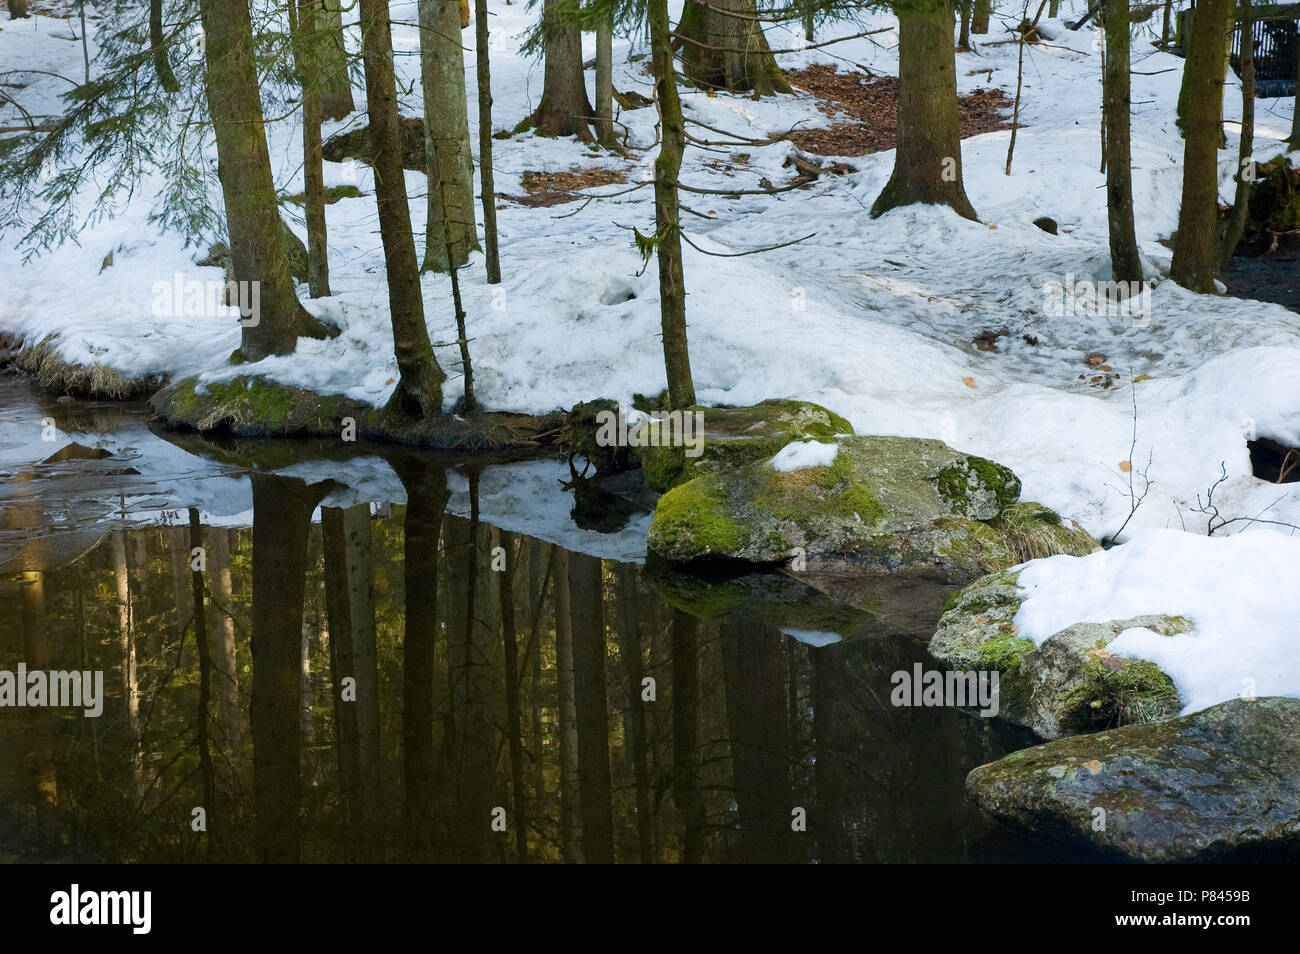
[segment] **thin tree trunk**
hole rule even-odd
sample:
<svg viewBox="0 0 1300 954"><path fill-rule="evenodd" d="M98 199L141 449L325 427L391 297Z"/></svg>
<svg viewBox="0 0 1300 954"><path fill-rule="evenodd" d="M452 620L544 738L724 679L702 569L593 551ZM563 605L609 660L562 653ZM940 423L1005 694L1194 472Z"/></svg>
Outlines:
<svg viewBox="0 0 1300 954"><path fill-rule="evenodd" d="M685 126L674 70L670 27L666 0L651 0L648 12L652 49L655 94L661 122L660 150L655 163L655 187L656 230L660 296L661 326L670 409L680 409L693 406L696 400L688 350L683 259L679 229L678 177L685 147Z"/></svg>
<svg viewBox="0 0 1300 954"><path fill-rule="evenodd" d="M1167 47L1170 43L1172 27L1171 21L1173 0L1165 0L1163 8L1163 12L1161 38L1161 47Z"/></svg>
<svg viewBox="0 0 1300 954"><path fill-rule="evenodd" d="M583 860L580 815L581 800L578 755L578 734L574 680L574 652L571 614L568 552L557 546L555 552L554 571L556 662L559 703L558 733L559 737L561 824L563 857L566 862L579 862Z"/></svg>
<svg viewBox="0 0 1300 954"><path fill-rule="evenodd" d="M972 0L958 0L960 18L959 23L959 34L956 49L960 52L970 52L970 30L972 14Z"/></svg>
<svg viewBox="0 0 1300 954"><path fill-rule="evenodd" d="M1226 265L1233 255L1244 234L1248 222L1251 187L1254 177L1252 153L1255 116L1255 99L1256 75L1253 54L1253 28L1254 18L1250 0L1240 0L1239 7L1242 16L1240 61L1242 90L1242 119L1236 184L1232 211L1224 226L1220 243L1219 258L1221 266Z"/></svg>
<svg viewBox="0 0 1300 954"><path fill-rule="evenodd" d="M359 0L364 64L381 237L384 250L395 353L399 369L398 383L387 409L405 416L429 419L442 414L442 385L446 375L436 360L426 326L402 160L402 150L388 6L385 0Z"/></svg>
<svg viewBox="0 0 1300 954"><path fill-rule="evenodd" d="M487 280L489 284L497 284L501 281L492 154L492 102L490 71L490 51L487 0L475 0L476 68L480 155L479 160Z"/></svg>
<svg viewBox="0 0 1300 954"><path fill-rule="evenodd" d="M1195 18L1185 66L1183 127L1184 135L1184 169L1178 226L1169 276L1180 285L1197 292L1213 292L1218 266L1216 231L1218 208L1218 151L1222 133L1222 107L1224 76L1222 52L1225 43L1228 12L1233 8L1232 0L1201 0Z"/></svg>
<svg viewBox="0 0 1300 954"><path fill-rule="evenodd" d="M699 620L675 607L672 613L672 681L671 700L672 722L672 786L673 800L682 819L684 831L684 862L692 865L703 861L705 809L700 790L698 741L699 729Z"/></svg>
<svg viewBox="0 0 1300 954"><path fill-rule="evenodd" d="M534 113L522 124L534 126L544 135L559 136L576 135L581 141L594 141L589 125L593 112L587 93L581 55L581 31L565 21L565 8L563 0L543 0L543 23L544 77L542 98Z"/></svg>
<svg viewBox="0 0 1300 954"><path fill-rule="evenodd" d="M343 0L322 0L317 22L319 53L318 77L320 82L321 111L324 118L334 120L343 119L355 109L348 66L342 19Z"/></svg>
<svg viewBox="0 0 1300 954"><path fill-rule="evenodd" d="M256 361L268 355L292 353L299 336L323 338L330 332L304 309L297 298L270 166L257 73L253 57L252 28L247 0L199 0L207 68L206 93L215 133L218 157L218 176L222 186L234 280L259 283L256 312L242 319L241 355L244 361Z"/></svg>
<svg viewBox="0 0 1300 954"><path fill-rule="evenodd" d="M616 584L617 602L620 610L619 629L619 650L626 674L628 692L625 722L626 743L632 755L638 839L639 859L645 865L653 862L651 802L647 757L645 712L642 697L644 675L639 604L636 582L636 569L630 564L619 564L616 570Z"/></svg>
<svg viewBox="0 0 1300 954"><path fill-rule="evenodd" d="M302 91L304 167L304 203L307 235L309 294L314 298L330 296L321 128L322 120L321 63L318 52L322 47L317 25L321 0L297 0L297 21L293 36L294 59ZM292 26L295 0L288 0Z"/></svg>
<svg viewBox="0 0 1300 954"><path fill-rule="evenodd" d="M142 790L143 770L139 713L140 703L133 615L124 531L114 531L111 536L117 604L119 637L122 659L123 696L125 701L127 736L131 753L131 769L134 789L137 799Z"/></svg>
<svg viewBox="0 0 1300 954"><path fill-rule="evenodd" d="M231 762L237 766L241 759L242 737L238 693L238 674L232 600L232 584L230 560L229 531L221 528L214 528L210 534L207 559L211 581L211 589L217 615L217 639L215 649L215 665L220 712L220 721L225 744L231 751Z"/></svg>
<svg viewBox="0 0 1300 954"><path fill-rule="evenodd" d="M974 34L987 34L989 29L989 22L993 9L992 0L974 0L972 11L970 32Z"/></svg>
<svg viewBox="0 0 1300 954"><path fill-rule="evenodd" d="M514 583L516 575L517 556L513 535L506 531L500 531L499 543L506 555L505 571L496 575L498 580L507 712L506 730L509 746L516 859L522 863L528 862L527 835L527 808L524 777L520 692L521 675L518 663L518 650L514 608Z"/></svg>
<svg viewBox="0 0 1300 954"><path fill-rule="evenodd" d="M199 695L196 722L196 746L198 750L205 812L207 850L210 857L218 850L218 832L215 787L215 774L210 750L208 729L212 666L208 641L206 609L204 603L204 572L192 568L191 577L193 600L195 607L195 639L197 648L199 676ZM199 512L196 508L189 508L190 550L203 546Z"/></svg>
<svg viewBox="0 0 1300 954"><path fill-rule="evenodd" d="M606 643L602 599L602 560L585 554L573 553L569 556L569 572L574 671L574 684L584 859L587 863L610 864L614 862L611 770L609 760L609 733L606 685Z"/></svg>
<svg viewBox="0 0 1300 954"><path fill-rule="evenodd" d="M693 83L705 89L721 89L733 92L752 92L757 96L792 92L791 86L776 62L758 19L756 0L711 0L707 3L686 0L674 38L679 43L684 75Z"/></svg>
<svg viewBox="0 0 1300 954"><path fill-rule="evenodd" d="M1130 61L1129 0L1103 0L1103 11L1105 31L1105 63L1103 71L1103 109L1106 134L1104 153L1106 166L1109 236L1113 280L1117 282L1142 282L1143 276L1135 233L1130 150Z"/></svg>
<svg viewBox="0 0 1300 954"><path fill-rule="evenodd" d="M169 93L179 92L180 86L169 64L163 28L162 4L164 0L149 0L149 28L151 49L154 67L163 89ZM11 11L13 5L11 0Z"/></svg>
<svg viewBox="0 0 1300 954"><path fill-rule="evenodd" d="M595 123L597 141L606 148L616 149L618 145L613 126L613 74L612 51L613 29L612 14L606 14L598 21L596 29L596 54L595 87L596 92Z"/></svg>
<svg viewBox="0 0 1300 954"><path fill-rule="evenodd" d="M906 7L899 11L899 85L896 157L891 177L872 207L871 214L876 217L896 207L917 203L948 205L965 218L976 219L976 215L964 191L953 43L953 7L945 0L932 6Z"/></svg>
<svg viewBox="0 0 1300 954"><path fill-rule="evenodd" d="M463 50L460 39L461 19L459 0L419 0L421 82L423 94L428 186L426 204L426 244L422 270L442 272L465 264L470 251L478 248L473 190L473 171L468 122Z"/></svg>

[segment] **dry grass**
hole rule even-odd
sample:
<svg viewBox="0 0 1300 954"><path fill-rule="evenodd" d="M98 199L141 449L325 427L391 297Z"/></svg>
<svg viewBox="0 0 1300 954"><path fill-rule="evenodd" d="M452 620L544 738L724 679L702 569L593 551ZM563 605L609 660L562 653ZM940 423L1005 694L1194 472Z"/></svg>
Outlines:
<svg viewBox="0 0 1300 954"><path fill-rule="evenodd" d="M528 195L522 196L501 195L501 197L527 207L547 207L574 201L585 198L581 190L627 182L626 174L622 170L602 168L576 169L565 172L544 172L526 171L521 178L522 184Z"/></svg>
<svg viewBox="0 0 1300 954"><path fill-rule="evenodd" d="M165 383L164 375L148 375L142 378L129 378L98 363L84 365L68 362L58 355L48 338L38 344L23 348L17 352L13 362L17 368L32 378L41 390L83 398L121 400L148 397Z"/></svg>

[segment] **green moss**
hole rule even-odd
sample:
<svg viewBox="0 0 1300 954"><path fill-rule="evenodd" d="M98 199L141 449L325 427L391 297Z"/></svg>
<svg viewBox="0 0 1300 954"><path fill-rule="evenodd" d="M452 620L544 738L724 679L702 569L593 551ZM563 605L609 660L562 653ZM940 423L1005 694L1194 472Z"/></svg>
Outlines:
<svg viewBox="0 0 1300 954"><path fill-rule="evenodd" d="M1092 655L1086 667L1086 681L1062 697L1060 725L1073 732L1086 732L1132 724L1155 721L1175 715L1182 705L1172 680L1155 664L1145 660Z"/></svg>
<svg viewBox="0 0 1300 954"><path fill-rule="evenodd" d="M730 504L725 495L708 477L701 477L675 487L659 499L650 531L672 549L691 553L696 557L735 553L745 544L746 532L729 515Z"/></svg>
<svg viewBox="0 0 1300 954"><path fill-rule="evenodd" d="M1075 526L1064 524L1059 515L1050 509L1034 502L1020 502L1007 507L989 524L1001 534L1010 554L1009 559L1016 564L1061 553L1082 556L1100 549L1099 545L1089 534Z"/></svg>
<svg viewBox="0 0 1300 954"><path fill-rule="evenodd" d="M987 459L975 456L968 456L963 463L950 466L939 473L936 478L936 486L940 493L957 512L968 514L972 512L971 494L983 489L993 494L1000 512L1018 501L1021 487L1020 481L1010 469Z"/></svg>
<svg viewBox="0 0 1300 954"><path fill-rule="evenodd" d="M883 506L870 488L854 480L853 462L845 455L838 455L829 466L802 468L794 471L780 472L768 467L758 468L758 485L754 488L752 500L754 507L782 520L800 522L815 514L819 518L878 525L885 516Z"/></svg>
<svg viewBox="0 0 1300 954"><path fill-rule="evenodd" d="M985 641L978 648L979 669L1005 671L1019 667L1021 661L1025 655L1035 649L1035 644L1030 639L1009 634L1004 634Z"/></svg>

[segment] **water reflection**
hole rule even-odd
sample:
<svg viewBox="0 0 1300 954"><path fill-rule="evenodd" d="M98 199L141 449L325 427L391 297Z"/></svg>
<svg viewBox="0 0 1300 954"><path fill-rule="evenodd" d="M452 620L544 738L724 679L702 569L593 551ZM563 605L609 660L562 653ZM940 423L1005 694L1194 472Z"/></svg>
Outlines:
<svg viewBox="0 0 1300 954"><path fill-rule="evenodd" d="M414 455L392 458L407 504L323 507L334 481L254 473L252 529L201 526L194 510L172 525L113 531L87 554L61 567L27 572L0 585L0 666L103 669L109 697L99 720L60 709L0 710L0 858L6 860L187 861L700 862L965 861L990 830L961 790L967 770L1024 741L1000 738L987 721L949 710L897 709L889 704L890 673L926 659L918 634L931 630L944 594L930 591L898 601L877 595L829 599L787 579L701 587L499 529L479 518L477 470L452 471L455 482L468 481L469 515L452 516L446 463ZM781 631L839 632L845 639L816 648Z"/></svg>

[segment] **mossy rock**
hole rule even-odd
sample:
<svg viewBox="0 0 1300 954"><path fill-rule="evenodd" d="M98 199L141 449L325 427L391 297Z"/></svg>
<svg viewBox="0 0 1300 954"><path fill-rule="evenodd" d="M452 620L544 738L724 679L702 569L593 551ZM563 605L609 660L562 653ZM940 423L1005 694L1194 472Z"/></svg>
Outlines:
<svg viewBox="0 0 1300 954"><path fill-rule="evenodd" d="M1018 587L1018 569L987 576L955 594L949 601L929 646L932 655L955 671L1000 671L1000 716L1048 739L1122 725L1157 721L1177 714L1182 704L1173 680L1150 661L1110 654L1106 646L1125 629L1143 627L1168 637L1191 630L1193 624L1182 616L1152 615L1098 623L1079 623L1055 633L1038 646L1018 633L1013 620L1025 597Z"/></svg>
<svg viewBox="0 0 1300 954"><path fill-rule="evenodd" d="M325 160L333 162L342 162L348 159L353 159L373 165L373 155L369 125L330 136L322 145L322 155ZM402 164L405 169L426 173L426 146L424 125L422 119L415 117L401 117Z"/></svg>
<svg viewBox="0 0 1300 954"><path fill-rule="evenodd" d="M898 437L850 436L837 440L837 455L829 465L780 472L767 459L702 474L676 486L660 499L649 533L648 547L670 563L684 564L714 560L740 560L757 564L791 563L813 574L916 575L961 582L1009 565L1010 548L992 523L1018 496L1020 483L1010 469L963 454L938 441Z"/></svg>
<svg viewBox="0 0 1300 954"><path fill-rule="evenodd" d="M241 375L228 380L202 384L194 377L184 379L157 393L150 405L171 424L185 426L204 433L216 432L238 437L317 435L342 432L344 418L357 419L367 409L359 402L338 395L323 396L309 390L283 385L257 376Z"/></svg>
<svg viewBox="0 0 1300 954"><path fill-rule="evenodd" d="M597 474L603 476L622 473L635 468L638 462L635 449L600 440L603 415L612 414L616 416L620 413L619 403L611 399L599 399L575 405L566 416L564 425L556 442L569 453L580 455L594 466Z"/></svg>
<svg viewBox="0 0 1300 954"><path fill-rule="evenodd" d="M973 770L966 779L967 793L993 816L1043 842L1096 849L1119 860L1139 862L1300 861L1300 700L1274 697L1230 700L1188 716L1063 739L1019 751Z"/></svg>
<svg viewBox="0 0 1300 954"><path fill-rule="evenodd" d="M639 451L647 486L660 491L666 491L694 477L768 459L791 442L806 439L829 441L840 435L851 435L854 429L846 419L815 403L790 399L771 399L752 406L726 407L692 406L686 413L700 413L704 428L699 456L688 456L688 449L681 446L646 447Z"/></svg>

